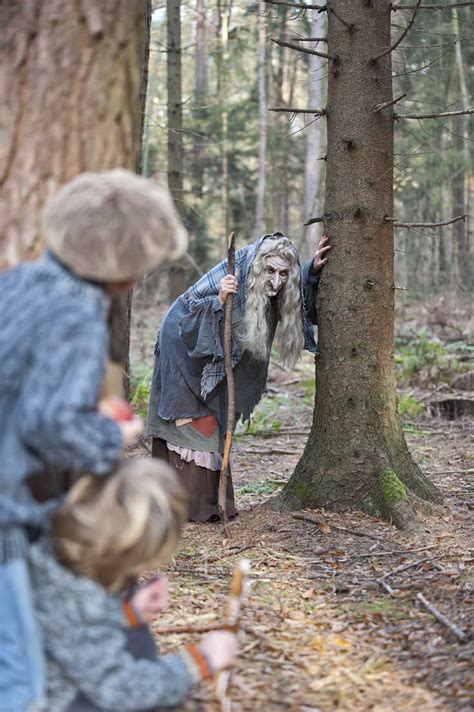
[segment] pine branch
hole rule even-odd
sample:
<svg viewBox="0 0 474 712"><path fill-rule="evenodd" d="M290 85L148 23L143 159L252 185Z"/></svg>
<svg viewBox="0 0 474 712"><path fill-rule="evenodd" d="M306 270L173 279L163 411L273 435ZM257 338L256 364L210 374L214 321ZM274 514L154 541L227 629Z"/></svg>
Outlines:
<svg viewBox="0 0 474 712"><path fill-rule="evenodd" d="M445 117L459 116L474 113L474 108L470 108L472 109L449 112L443 112L431 114L410 114L406 115L394 114L395 119L433 119Z"/></svg>
<svg viewBox="0 0 474 712"><path fill-rule="evenodd" d="M418 9L422 10L426 10L455 9L463 7L469 7L474 5L474 1L472 0L471 1L442 5L419 5ZM392 11L412 9L415 8L415 5L403 5L392 5L391 9Z"/></svg>
<svg viewBox="0 0 474 712"><path fill-rule="evenodd" d="M317 10L321 12L326 11L326 5L321 5L301 3L285 2L282 0L264 0L265 3L298 9L302 9L306 10L310 9Z"/></svg>
<svg viewBox="0 0 474 712"><path fill-rule="evenodd" d="M378 104L376 104L372 110L373 114L379 111L389 107L393 105L402 99L406 96L406 93L404 93L390 101L388 101Z"/></svg>
<svg viewBox="0 0 474 712"><path fill-rule="evenodd" d="M396 42L388 49L376 56L371 58L371 62L373 63L394 51L402 41L409 31L413 24L419 7L421 3L421 0L417 0L412 16L405 29L401 34Z"/></svg>
<svg viewBox="0 0 474 712"><path fill-rule="evenodd" d="M271 41L278 45L282 47L286 47L301 52L321 57L327 59L332 59L334 58L326 53L320 51L307 49L299 46L295 44L286 42L272 38Z"/></svg>
<svg viewBox="0 0 474 712"><path fill-rule="evenodd" d="M398 223L395 218L386 216L384 219L387 222L392 222L394 227L403 228L430 228L444 226L454 223L460 220L465 220L467 214L463 214L452 219L446 221L434 223Z"/></svg>
<svg viewBox="0 0 474 712"><path fill-rule="evenodd" d="M316 116L325 116L327 113L325 109L301 109L289 107L290 108L284 107L270 107L268 110L273 112L299 114L312 114Z"/></svg>

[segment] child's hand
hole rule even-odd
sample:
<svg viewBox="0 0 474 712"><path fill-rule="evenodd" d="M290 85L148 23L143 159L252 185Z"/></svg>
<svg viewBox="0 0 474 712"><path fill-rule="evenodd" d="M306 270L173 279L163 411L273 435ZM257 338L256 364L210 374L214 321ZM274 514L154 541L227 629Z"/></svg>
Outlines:
<svg viewBox="0 0 474 712"><path fill-rule="evenodd" d="M160 613L168 607L170 598L169 593L168 580L166 576L159 576L140 587L135 593L132 598L132 604L140 619L147 622L151 622Z"/></svg>
<svg viewBox="0 0 474 712"><path fill-rule="evenodd" d="M141 418L135 416L132 420L128 421L119 422L117 423L121 429L123 441L123 447L125 448L133 444L144 431L144 423Z"/></svg>
<svg viewBox="0 0 474 712"><path fill-rule="evenodd" d="M144 424L141 418L135 416L133 411L129 403L123 399L115 396L105 396L98 401L97 409L100 414L112 419L116 421L122 431L123 447L125 448L134 443L144 430Z"/></svg>
<svg viewBox="0 0 474 712"><path fill-rule="evenodd" d="M201 640L199 647L206 658L213 673L234 666L238 647L236 635L228 631L214 631L206 634Z"/></svg>

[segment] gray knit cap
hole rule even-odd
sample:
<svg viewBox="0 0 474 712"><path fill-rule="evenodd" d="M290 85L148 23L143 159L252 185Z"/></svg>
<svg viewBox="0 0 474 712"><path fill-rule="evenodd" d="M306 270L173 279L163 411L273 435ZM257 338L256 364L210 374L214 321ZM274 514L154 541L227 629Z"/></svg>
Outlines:
<svg viewBox="0 0 474 712"><path fill-rule="evenodd" d="M83 173L61 188L46 206L43 216L43 228L46 244L59 260L80 277L103 282L117 282L135 279L154 269L163 262L175 260L183 254L187 246L187 234L180 220L168 190L123 168L97 173Z"/></svg>

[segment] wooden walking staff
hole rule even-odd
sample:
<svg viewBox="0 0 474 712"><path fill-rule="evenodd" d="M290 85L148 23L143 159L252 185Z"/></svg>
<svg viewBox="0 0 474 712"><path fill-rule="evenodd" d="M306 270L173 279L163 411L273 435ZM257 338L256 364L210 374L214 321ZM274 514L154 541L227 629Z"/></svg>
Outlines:
<svg viewBox="0 0 474 712"><path fill-rule="evenodd" d="M248 559L241 559L237 564L235 568L227 602L225 625L226 629L238 634L240 627L240 623L242 610L247 600L249 588L250 562ZM231 712L232 706L228 691L232 673L230 670L223 670L216 675L214 687L214 695L215 707L222 712Z"/></svg>
<svg viewBox="0 0 474 712"><path fill-rule="evenodd" d="M225 536L229 538L229 531L226 504L226 498L230 455L232 446L235 421L235 387L232 363L232 322L233 294L227 294L225 303L224 324L224 362L227 385L228 400L226 437L220 476L218 495L218 509ZM228 275L235 275L235 236L233 231L228 237Z"/></svg>

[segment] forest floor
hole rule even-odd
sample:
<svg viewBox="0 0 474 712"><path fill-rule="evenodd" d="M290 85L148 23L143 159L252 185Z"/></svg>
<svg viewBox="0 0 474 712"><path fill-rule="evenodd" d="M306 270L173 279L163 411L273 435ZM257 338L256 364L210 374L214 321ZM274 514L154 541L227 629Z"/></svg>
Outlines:
<svg viewBox="0 0 474 712"><path fill-rule="evenodd" d="M385 522L359 513L336 514L318 510L297 513L319 518L318 524L294 518L292 514L273 511L262 505L278 493L293 471L306 443L312 415L313 363L307 355L291 373L273 362L269 371L269 389L248 431L239 426L233 458L233 477L239 515L231 524L231 538L224 539L220 524L187 524L174 562L168 567L173 605L153 625L163 651L171 651L199 637L199 633L223 621L227 591L235 562L246 556L252 565L250 597L243 613L240 656L230 692L235 712L269 710L374 712L455 710L461 712L471 711L474 690L472 624L473 551L472 491L474 422L467 414L449 421L425 407L415 416L405 415L405 432L413 457L444 494L445 502L435 516L423 518L424 534L412 539ZM447 387L430 383L420 377L400 389L403 397L425 404ZM466 634L462 641L425 608L416 595L421 594ZM210 710L210 686L203 685L191 696L185 710ZM404 328L419 330L405 314ZM144 334L140 330L141 357ZM424 374L432 379L432 370Z"/></svg>

